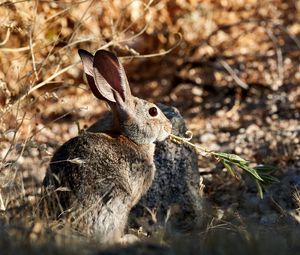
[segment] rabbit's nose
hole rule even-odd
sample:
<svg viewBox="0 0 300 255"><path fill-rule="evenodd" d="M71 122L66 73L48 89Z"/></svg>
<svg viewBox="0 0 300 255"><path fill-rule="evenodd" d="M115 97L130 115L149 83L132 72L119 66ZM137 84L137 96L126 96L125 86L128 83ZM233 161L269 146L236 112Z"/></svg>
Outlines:
<svg viewBox="0 0 300 255"><path fill-rule="evenodd" d="M172 130L172 125L170 121L168 121L167 124L164 129L166 133L171 134Z"/></svg>

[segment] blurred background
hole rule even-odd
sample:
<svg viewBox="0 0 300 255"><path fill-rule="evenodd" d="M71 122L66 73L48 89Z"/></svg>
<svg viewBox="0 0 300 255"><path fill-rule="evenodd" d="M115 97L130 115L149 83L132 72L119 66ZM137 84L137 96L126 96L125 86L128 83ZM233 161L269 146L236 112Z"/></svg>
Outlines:
<svg viewBox="0 0 300 255"><path fill-rule="evenodd" d="M300 223L300 148L299 144L300 130L300 1L213 0L139 1L120 0L104 1L0 1L0 209L5 212L19 195L24 196L39 188L48 163L56 148L68 139L77 135L79 130L92 124L107 110L106 106L91 94L84 79L77 49L82 48L94 52L98 49L109 49L121 57L134 95L155 102L159 102L177 107L185 119L189 128L194 134L193 142L214 150L235 153L253 162L275 165L279 168L277 175L284 185L275 187L263 202L269 206L257 210L256 187L235 180L219 168L215 162L199 157L199 170L204 178L205 192L211 203L223 212L238 210L257 218L259 222L274 223L284 215L292 215L293 221ZM252 201L249 205L243 201Z"/></svg>

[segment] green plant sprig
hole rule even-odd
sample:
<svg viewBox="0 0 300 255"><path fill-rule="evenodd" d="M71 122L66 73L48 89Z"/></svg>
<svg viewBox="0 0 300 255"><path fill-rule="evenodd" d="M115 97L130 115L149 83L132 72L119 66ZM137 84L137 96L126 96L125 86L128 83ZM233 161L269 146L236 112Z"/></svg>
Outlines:
<svg viewBox="0 0 300 255"><path fill-rule="evenodd" d="M271 174L277 170L275 167L267 165L258 165L255 167L249 167L250 162L235 154L220 152L213 151L206 148L202 146L191 143L192 135L193 135L191 131L186 132L187 137L181 137L171 134L170 137L171 141L181 144L184 143L189 145L193 147L201 156L208 157L212 157L223 164L224 166L231 175L236 178L238 177L236 169L241 169L252 177L255 181L258 191L259 197L262 198L267 185L279 182L277 178L271 175Z"/></svg>

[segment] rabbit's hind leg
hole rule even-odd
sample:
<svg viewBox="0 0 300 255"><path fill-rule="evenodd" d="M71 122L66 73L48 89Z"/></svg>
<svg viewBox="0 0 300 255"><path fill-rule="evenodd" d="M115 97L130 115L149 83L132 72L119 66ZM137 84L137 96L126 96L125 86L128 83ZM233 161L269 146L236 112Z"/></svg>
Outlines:
<svg viewBox="0 0 300 255"><path fill-rule="evenodd" d="M101 211L96 213L97 214L94 223L94 231L96 235L95 237L103 243L107 244L118 243L122 243L122 239L124 234L124 230L127 224L128 216L130 208L129 205L130 199L127 197L119 198L121 197L117 197L112 199L102 206Z"/></svg>

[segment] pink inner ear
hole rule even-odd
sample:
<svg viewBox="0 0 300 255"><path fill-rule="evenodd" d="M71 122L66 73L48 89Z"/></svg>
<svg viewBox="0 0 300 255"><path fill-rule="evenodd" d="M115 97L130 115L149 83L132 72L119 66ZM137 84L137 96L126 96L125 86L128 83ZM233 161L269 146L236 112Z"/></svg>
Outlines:
<svg viewBox="0 0 300 255"><path fill-rule="evenodd" d="M108 96L110 101L116 101L112 100L113 96L112 90L116 90L121 97L125 102L126 84L126 77L124 77L123 71L118 59L115 55L107 51L100 50L95 53L94 59L94 75L95 81L100 92L104 97ZM104 79L107 84L102 80Z"/></svg>

